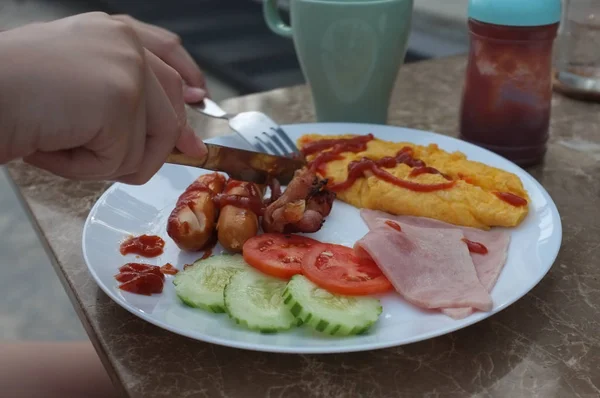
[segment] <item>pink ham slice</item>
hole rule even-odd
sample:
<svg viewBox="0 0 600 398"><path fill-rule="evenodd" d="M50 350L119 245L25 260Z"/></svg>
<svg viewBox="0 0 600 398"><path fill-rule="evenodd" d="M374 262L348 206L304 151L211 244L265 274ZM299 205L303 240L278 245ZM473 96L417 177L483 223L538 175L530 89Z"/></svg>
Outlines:
<svg viewBox="0 0 600 398"><path fill-rule="evenodd" d="M510 234L501 230L484 231L468 227L463 227L450 224L437 220L423 217L405 216L394 216L383 212L371 210L363 209L360 214L370 229L376 227L380 220L392 220L397 222L401 225L409 225L426 228L442 228L446 229L451 228L458 229L462 231L466 239L483 244L488 249L488 253L484 255L475 253L471 253L471 255L477 275L482 285L490 292L494 287L506 261L510 238ZM461 319L473 313L473 308L451 308L442 310L445 314L455 319Z"/></svg>
<svg viewBox="0 0 600 398"><path fill-rule="evenodd" d="M421 308L430 309L438 309L471 307L488 312L492 307L492 300L485 288L481 284L475 271L472 259L465 244L457 244L463 237L462 231L455 229L439 229L418 227L406 224L402 226L401 232L385 224L385 220L379 220L371 231L355 244L356 251L364 250L377 264L399 293L409 302Z"/></svg>

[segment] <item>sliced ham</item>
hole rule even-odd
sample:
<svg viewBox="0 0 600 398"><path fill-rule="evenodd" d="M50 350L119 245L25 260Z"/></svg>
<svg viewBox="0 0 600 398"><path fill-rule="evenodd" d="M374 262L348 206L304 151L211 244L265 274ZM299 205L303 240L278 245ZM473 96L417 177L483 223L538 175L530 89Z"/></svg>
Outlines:
<svg viewBox="0 0 600 398"><path fill-rule="evenodd" d="M408 302L425 309L437 309L471 307L487 312L493 307L490 295L481 284L474 269L474 265L466 245L457 243L464 237L462 231L455 229L426 228L403 224L400 232L384 222L377 223L372 230L356 243L356 249L365 251L377 264L396 289Z"/></svg>
<svg viewBox="0 0 600 398"><path fill-rule="evenodd" d="M510 234L502 230L497 230L485 231L473 228L453 225L437 220L423 217L405 216L394 216L383 212L371 210L363 209L361 215L366 224L371 228L375 228L383 220L392 220L402 225L410 225L424 228L447 229L451 228L462 231L466 239L483 244L487 249L489 253L483 255L475 253L471 253L472 260L478 277L482 285L490 292L494 287L506 261L510 238ZM442 310L445 314L455 319L461 319L473 313L473 308L451 308Z"/></svg>

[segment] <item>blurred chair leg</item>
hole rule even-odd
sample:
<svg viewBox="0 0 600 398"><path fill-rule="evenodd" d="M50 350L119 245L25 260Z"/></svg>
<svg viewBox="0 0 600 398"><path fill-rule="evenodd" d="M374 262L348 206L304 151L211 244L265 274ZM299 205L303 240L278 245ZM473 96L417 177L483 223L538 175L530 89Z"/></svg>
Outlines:
<svg viewBox="0 0 600 398"><path fill-rule="evenodd" d="M109 398L118 397L108 375L90 342L15 342L13 343L0 343L0 395L13 398L36 398L40 397L49 398L77 398L81 397L92 398Z"/></svg>

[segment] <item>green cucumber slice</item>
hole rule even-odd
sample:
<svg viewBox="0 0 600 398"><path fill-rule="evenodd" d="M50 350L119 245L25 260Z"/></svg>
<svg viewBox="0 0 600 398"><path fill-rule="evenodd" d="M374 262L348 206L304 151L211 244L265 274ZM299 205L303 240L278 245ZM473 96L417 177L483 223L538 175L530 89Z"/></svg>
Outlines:
<svg viewBox="0 0 600 398"><path fill-rule="evenodd" d="M288 330L299 323L285 306L282 294L286 288L286 282L282 280L249 269L232 276L224 291L224 298L226 310L231 318L238 324L250 329L266 333L275 333L279 331Z"/></svg>
<svg viewBox="0 0 600 398"><path fill-rule="evenodd" d="M204 309L214 313L221 313L225 312L225 306L223 296L223 292L232 275L250 268L240 255L224 255L213 256L203 260L198 260L191 266L177 274L173 281L176 293L182 302L191 307Z"/></svg>
<svg viewBox="0 0 600 398"><path fill-rule="evenodd" d="M382 311L382 307L379 300L373 298L335 295L319 287L302 275L295 275L288 284L283 294L285 305L293 315L315 330L322 333L339 336L347 336L365 333L377 320Z"/></svg>

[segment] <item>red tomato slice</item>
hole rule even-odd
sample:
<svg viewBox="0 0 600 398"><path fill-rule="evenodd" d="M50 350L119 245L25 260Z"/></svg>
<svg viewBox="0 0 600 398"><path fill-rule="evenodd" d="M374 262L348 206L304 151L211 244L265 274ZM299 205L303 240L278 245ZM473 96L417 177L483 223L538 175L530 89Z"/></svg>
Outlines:
<svg viewBox="0 0 600 398"><path fill-rule="evenodd" d="M373 260L367 257L358 257L352 248L333 244L320 244L312 247L305 255L302 264L302 272L309 280L332 293L347 295L367 295L386 292L394 289L392 286Z"/></svg>
<svg viewBox="0 0 600 398"><path fill-rule="evenodd" d="M297 274L302 272L301 266L303 257L307 251L315 245L320 244L318 241L302 236L287 234L268 233L251 238L243 245L243 256L245 261L255 268L269 275L281 278L288 279Z"/></svg>

